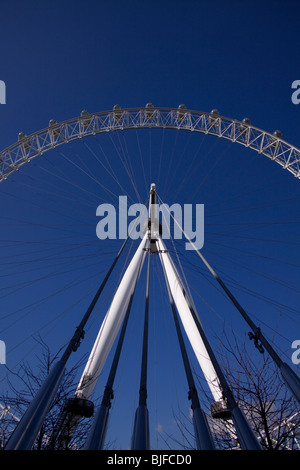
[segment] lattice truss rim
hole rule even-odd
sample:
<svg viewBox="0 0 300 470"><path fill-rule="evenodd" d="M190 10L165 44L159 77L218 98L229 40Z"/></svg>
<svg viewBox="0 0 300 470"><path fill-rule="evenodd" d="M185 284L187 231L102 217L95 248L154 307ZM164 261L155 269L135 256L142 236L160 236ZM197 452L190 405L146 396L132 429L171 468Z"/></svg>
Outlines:
<svg viewBox="0 0 300 470"><path fill-rule="evenodd" d="M58 146L83 137L111 131L141 128L163 128L185 130L213 135L236 142L252 149L276 162L289 171L296 177L300 179L300 150L282 139L280 131L276 131L272 134L251 125L250 120L246 118L242 121L222 116L215 109L211 113L189 110L182 104L177 108L158 108L149 103L145 107L123 109L116 105L112 110L89 114L87 111L82 111L81 116L61 122L51 119L48 127L27 136L24 132L19 132L18 141L0 152L0 182L5 179L13 172L17 170L24 164L39 155Z"/></svg>

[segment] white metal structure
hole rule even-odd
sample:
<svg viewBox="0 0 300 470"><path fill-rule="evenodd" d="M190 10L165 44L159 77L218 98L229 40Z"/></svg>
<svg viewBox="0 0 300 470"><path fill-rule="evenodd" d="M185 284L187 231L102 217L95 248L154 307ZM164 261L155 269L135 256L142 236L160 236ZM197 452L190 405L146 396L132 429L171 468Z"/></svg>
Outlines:
<svg viewBox="0 0 300 470"><path fill-rule="evenodd" d="M115 338L121 325L121 318L123 319L143 262L143 252L147 251L155 255L159 253L171 295L179 313L182 323L215 401L219 404L225 403L232 414L232 418L242 447L246 449L258 450L260 446L242 412L238 407L227 385L216 361L212 353L208 351L204 341L207 341L203 328L199 329L192 314L192 303L184 289L183 284L175 268L159 233L159 223L156 211L156 191L155 184L152 184L150 189L149 220L148 229L119 285L109 310L104 319L76 392L76 399L89 399L94 386L103 366L112 342L111 338ZM132 450L149 450L148 414L146 404L146 400L137 410ZM210 444L206 447L210 433L205 421L203 423L199 415L198 406L193 416L196 435L198 435L198 449L212 448ZM104 433L102 426L99 426L100 430L92 428L92 433L100 434L101 438ZM140 442L140 435L145 436L144 442ZM107 417L105 417L105 427L107 424ZM218 371L214 370L217 364Z"/></svg>
<svg viewBox="0 0 300 470"><path fill-rule="evenodd" d="M59 123L51 119L47 128L28 136L20 132L18 142L0 153L0 181L4 180L26 163L45 152L77 139L97 134L128 129L147 128L162 128L182 130L214 135L248 147L278 163L296 177L300 179L300 150L282 140L281 135L278 131L272 134L252 126L248 119L239 121L223 117L215 110L210 113L187 110L183 104L177 108L156 108L149 103L145 108L122 109L116 105L112 111L90 114L83 110L80 117ZM190 343L209 386L214 401L221 403L225 397L241 442L244 448L259 448L243 414L237 406L226 385L215 360L199 327L200 319L192 315L191 302L184 289L183 284L163 241L159 234L157 218L150 202L149 209L149 218L151 222L151 231L146 233L124 275L102 324L77 389L75 398L89 400L108 355L120 330L147 252L158 253L170 291ZM292 382L294 389L299 392L298 379L284 366L282 370L286 378ZM9 448L22 448L22 435L28 433L29 426L27 422L16 440ZM55 380L49 381L53 391L61 378L64 365L58 364ZM254 333L256 341L264 339L254 324ZM45 410L48 405L47 388L40 402L46 403ZM150 189L150 195L156 194L156 189L153 184ZM283 365L275 355L279 368ZM197 409L195 416L199 414Z"/></svg>
<svg viewBox="0 0 300 470"><path fill-rule="evenodd" d="M88 361L77 389L76 396L82 398L89 399L98 378L102 370L103 366L120 328L128 306L130 298L133 293L134 287L138 279L148 245L147 233L139 246L132 260L125 273L119 286L109 309L104 319Z"/></svg>
<svg viewBox="0 0 300 470"><path fill-rule="evenodd" d="M175 303L185 330L204 375L211 391L212 395L216 401L222 400L222 391L219 384L218 377L202 339L191 313L190 308L184 287L162 239L159 237L157 244L160 258L165 271L168 283L170 287L171 293Z"/></svg>
<svg viewBox="0 0 300 470"><path fill-rule="evenodd" d="M14 171L27 162L39 155L60 145L88 136L118 130L142 128L158 128L177 129L209 134L235 142L252 149L278 163L298 178L300 177L300 150L282 139L281 132L276 130L273 134L253 126L248 118L241 121L220 116L217 110L213 110L211 113L188 110L184 105L180 105L178 109L154 107L150 102L144 108L122 109L116 105L113 110L104 112L90 114L86 111L82 111L81 116L76 118L65 121L59 123L52 118L49 123L49 127L27 136L23 131L19 135L18 142L0 152L0 181L6 178Z"/></svg>
<svg viewBox="0 0 300 470"><path fill-rule="evenodd" d="M124 275L102 324L78 386L76 393L77 398L82 398L89 399L113 343L121 326L123 320L132 294L142 267L146 251L150 249L150 240L156 239L157 247L154 252L159 254L162 264L164 268L174 301L176 305L186 332L202 370L205 376L213 397L217 401L222 399L222 391L219 384L217 375L191 314L190 308L186 294L184 290L182 282L176 270L164 243L157 230L150 229L146 233ZM157 216L152 212L151 203L149 209L151 223L151 227L158 226L158 222L152 220ZM153 183L150 190L155 191L155 186Z"/></svg>

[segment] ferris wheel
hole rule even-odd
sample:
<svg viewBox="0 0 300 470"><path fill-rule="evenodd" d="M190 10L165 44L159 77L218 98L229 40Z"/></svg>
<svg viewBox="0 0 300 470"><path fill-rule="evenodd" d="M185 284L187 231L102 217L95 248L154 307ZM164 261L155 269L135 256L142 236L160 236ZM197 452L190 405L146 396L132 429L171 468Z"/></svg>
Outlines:
<svg viewBox="0 0 300 470"><path fill-rule="evenodd" d="M298 377L261 328L265 318L254 319L235 293L237 280L224 271L222 263L217 268L209 256L195 242L194 231L173 215L171 206L178 200L181 206L201 197L205 206L208 192L212 202L209 214L213 218L217 215L219 224L211 223L214 248L219 247L222 261L228 257L228 245L224 248L224 239L241 252L251 226L270 241L270 232L266 235L266 219L247 219L247 212L264 210L265 201L259 201L260 192L251 186L247 188L248 176L266 193L266 181L271 185L273 195L281 192L268 178L269 162L276 171L286 169L296 180L300 178L300 150L283 140L280 130L270 133L253 126L247 117L239 121L221 116L216 109L208 113L190 110L183 105L176 108L158 108L149 103L144 108L124 109L117 105L109 112L89 113L84 109L79 117L61 122L51 119L47 128L29 135L20 132L17 143L0 152L0 179L4 194L11 201L10 181L18 187L14 196L25 204L29 191L33 191L28 212L23 214L18 203L13 207L21 212L22 242L31 249L38 237L43 237L38 257L35 250L28 250L29 259L14 241L8 245L7 267L15 275L21 265L26 278L15 285L29 290L18 298L12 314L24 322L35 308L43 308L47 312L57 307L56 297L47 295L47 281L54 292L63 293L63 317L68 308L68 301L78 314L75 332L66 341L64 328L59 327L59 334L66 344L64 351L8 441L6 449L30 449L48 411L69 361L75 351L85 343L84 334L110 283L110 293L100 307L104 314L90 333L92 345L73 397L69 398L61 414L53 440L63 440L67 422L68 440L82 417L92 418L92 424L84 449L104 449L114 385L134 303L138 295L136 308L142 316L140 361L139 396L133 424L131 450L150 449L149 413L147 404L149 377L149 320L151 316L153 288L150 278L160 276L160 284L170 309L188 389L197 449L215 449L214 440L195 383L190 352L202 373L211 397L211 414L215 419L231 419L241 447L245 449L260 449L260 445L224 374L211 340L202 322L202 317L192 291L204 277L216 287L228 311L237 311L259 353L269 354L296 399L300 402L300 386ZM102 204L105 210L120 203L120 193L128 201L146 208L146 223L140 224L140 240L131 236L137 226L131 224L123 237L99 241L95 234L95 204ZM92 396L108 360L111 360L101 404L95 409ZM159 218L158 209L162 205L177 235L165 241L166 225ZM240 160L235 143L254 151ZM237 231L227 231L240 211L243 225L237 225ZM8 294L3 305L8 309L15 287L7 284ZM198 276L188 280L183 266L185 262ZM74 296L83 277L86 294L78 290L78 301L74 307ZM238 205L242 194L246 201L255 201L244 210ZM288 288L282 279L272 278L273 272L268 272L268 281L282 282L282 289ZM71 276L69 285L61 286L62 275ZM10 221L11 206L9 202L3 221ZM121 272L116 272L126 252L128 256ZM36 266L38 274L32 276L29 266ZM297 314L294 304L289 310L290 317ZM265 260L271 258L270 253L263 248ZM36 282L40 283L42 291L36 292ZM24 222L27 216L32 219L30 226ZM78 277L74 277L74 266L78 266ZM10 256L17 249L15 261ZM208 293L210 303L215 294ZM223 308L218 299L216 309ZM216 152L219 140L223 146ZM278 304L281 313L285 304ZM76 225L78 232L75 237L73 230ZM139 286L144 276L144 288ZM48 240L49 232L56 234ZM44 307L47 298L50 307ZM272 225L272 237L276 236Z"/></svg>

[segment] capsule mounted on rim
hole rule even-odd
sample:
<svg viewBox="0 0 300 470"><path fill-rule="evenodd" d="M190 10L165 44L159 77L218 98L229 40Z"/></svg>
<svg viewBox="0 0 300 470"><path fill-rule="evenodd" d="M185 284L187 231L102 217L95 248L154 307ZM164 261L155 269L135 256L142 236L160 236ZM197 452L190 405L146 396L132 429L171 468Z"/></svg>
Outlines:
<svg viewBox="0 0 300 470"><path fill-rule="evenodd" d="M55 119L50 119L49 124L49 129L51 133L55 140L56 139L57 139L60 133L60 129L59 125Z"/></svg>
<svg viewBox="0 0 300 470"><path fill-rule="evenodd" d="M209 119L210 126L214 127L218 122L219 112L217 109L213 109L210 114Z"/></svg>
<svg viewBox="0 0 300 470"><path fill-rule="evenodd" d="M147 103L146 106L145 115L146 119L150 121L151 120L153 119L154 115L154 107L152 103Z"/></svg>
<svg viewBox="0 0 300 470"><path fill-rule="evenodd" d="M184 104L180 104L178 107L177 116L178 121L182 121L184 118L186 114L186 106Z"/></svg>
<svg viewBox="0 0 300 470"><path fill-rule="evenodd" d="M242 123L240 126L240 132L242 136L246 138L249 132L251 123L250 119L246 117L247 118L243 118Z"/></svg>
<svg viewBox="0 0 300 470"><path fill-rule="evenodd" d="M272 146L273 148L277 148L278 144L279 144L278 139L282 140L282 132L279 130L275 130L273 134L273 135L275 138L273 140Z"/></svg>
<svg viewBox="0 0 300 470"><path fill-rule="evenodd" d="M115 121L119 122L121 120L122 116L122 110L120 105L116 104L115 106L114 104L113 111L113 116L115 120Z"/></svg>
<svg viewBox="0 0 300 470"><path fill-rule="evenodd" d="M89 114L87 110L82 110L80 119L81 119L82 124L85 129L87 129L89 126L91 122L91 119Z"/></svg>

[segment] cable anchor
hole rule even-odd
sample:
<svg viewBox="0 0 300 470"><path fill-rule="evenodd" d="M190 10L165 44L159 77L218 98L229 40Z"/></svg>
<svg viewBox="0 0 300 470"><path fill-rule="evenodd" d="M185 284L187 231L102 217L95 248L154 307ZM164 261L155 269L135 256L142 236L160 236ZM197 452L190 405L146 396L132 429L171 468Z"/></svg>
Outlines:
<svg viewBox="0 0 300 470"><path fill-rule="evenodd" d="M258 333L254 334L251 332L248 333L248 335L251 342L252 338L254 340L254 344L255 346L259 351L262 355L264 353L264 349L259 339L260 333L260 328L257 328L257 332Z"/></svg>
<svg viewBox="0 0 300 470"><path fill-rule="evenodd" d="M81 332L78 326L76 329L77 336L74 344L72 349L74 353L75 352L76 352L79 347L81 343L81 340L83 340L85 336L85 332L83 329Z"/></svg>

